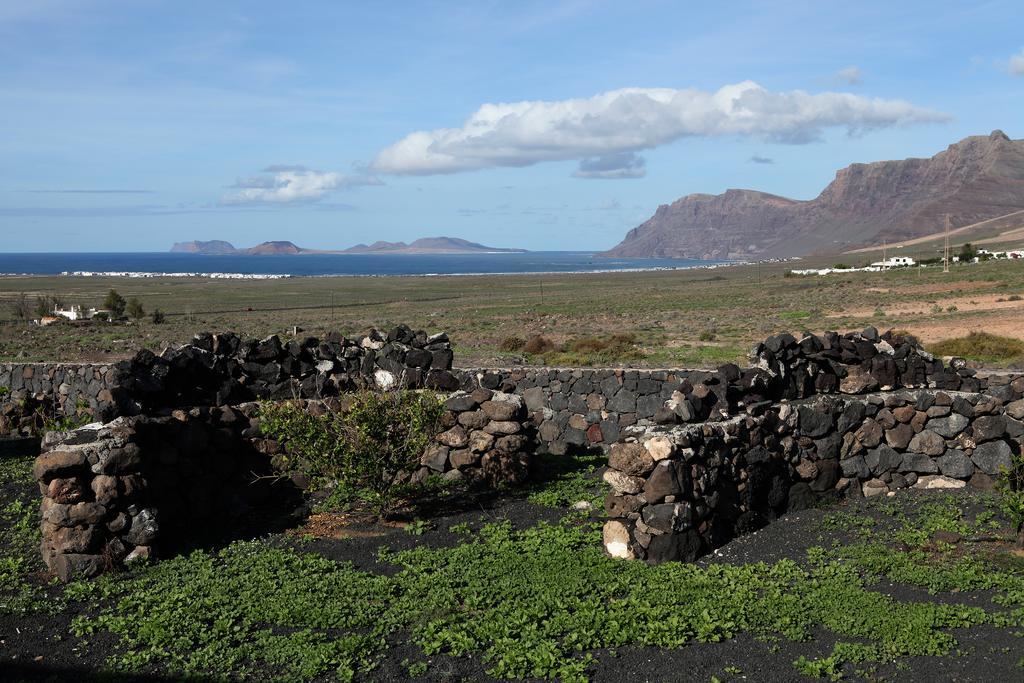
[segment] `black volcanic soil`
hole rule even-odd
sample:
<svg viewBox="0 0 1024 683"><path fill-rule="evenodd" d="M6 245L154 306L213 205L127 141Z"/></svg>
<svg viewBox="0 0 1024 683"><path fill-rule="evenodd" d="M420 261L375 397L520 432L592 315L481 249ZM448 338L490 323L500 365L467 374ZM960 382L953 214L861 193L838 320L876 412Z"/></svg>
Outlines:
<svg viewBox="0 0 1024 683"><path fill-rule="evenodd" d="M782 639L771 645L745 634L721 643L691 644L679 649L619 648L616 653L594 652L598 663L590 672L593 681L612 683L622 681L807 681L791 665L800 656L827 656L836 640L832 633L818 632L810 642L794 643ZM51 615L33 614L5 618L0 625L0 681L147 681L172 680L153 674L136 676L104 672L104 662L115 650L114 637L100 633L83 640L69 634L69 624L78 611L71 609ZM299 546L302 552L315 552L339 561L349 561L365 571L391 573L397 568L377 561L377 549L383 545L395 551L421 546L442 547L456 545L462 539L448 530L452 525L467 521L475 527L490 522L508 520L517 528L525 528L543 520L554 522L561 518L564 511L537 506L519 498L500 498L433 518L433 528L416 537L397 527L368 524L351 526L352 535L344 539L321 538ZM1024 642L1004 630L978 628L954 631L962 656L904 658L907 669L890 664L872 668L866 677L848 671L853 680L894 681L1011 681L1024 679L1017 662L1024 653ZM784 558L802 558L809 547L821 545L824 532L820 523L829 510L814 509L789 514L760 531L740 538L701 560L699 564L771 562ZM429 658L428 681L491 681L481 657L457 658L442 656ZM364 680L385 681L409 681L403 661L423 659L417 648L402 638L394 638L382 665ZM877 588L901 601L953 599L949 596L930 596L923 590L884 583ZM35 495L34 487L23 483L0 486L0 501ZM838 506L860 513L872 513L863 501L846 501ZM988 594L956 595L958 603L974 599L987 604ZM907 491L915 505L929 499L930 492Z"/></svg>

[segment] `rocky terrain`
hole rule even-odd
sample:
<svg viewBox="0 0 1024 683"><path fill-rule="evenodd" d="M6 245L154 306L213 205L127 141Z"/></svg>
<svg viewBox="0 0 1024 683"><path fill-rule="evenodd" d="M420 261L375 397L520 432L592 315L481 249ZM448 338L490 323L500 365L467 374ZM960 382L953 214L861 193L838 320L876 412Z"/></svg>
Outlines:
<svg viewBox="0 0 1024 683"><path fill-rule="evenodd" d="M780 257L840 251L856 247L917 238L941 231L947 214L954 229L1024 210L1024 140L1012 140L998 129L987 136L969 136L928 159L915 158L851 165L838 171L834 180L814 200L802 201L750 190L729 190L719 195L693 194L659 207L649 220L630 231L619 245L606 252L606 256L713 258Z"/></svg>

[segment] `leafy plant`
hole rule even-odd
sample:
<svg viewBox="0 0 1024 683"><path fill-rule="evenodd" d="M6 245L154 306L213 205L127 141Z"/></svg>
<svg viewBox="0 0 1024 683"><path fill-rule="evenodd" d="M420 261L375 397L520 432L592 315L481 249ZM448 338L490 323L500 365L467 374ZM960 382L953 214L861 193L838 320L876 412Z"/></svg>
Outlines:
<svg viewBox="0 0 1024 683"><path fill-rule="evenodd" d="M366 390L354 394L344 409L329 409L315 416L299 402L263 403L260 412L261 431L267 436L285 444L288 455L278 460L277 467L284 472L301 472L311 477L335 482L341 490L360 494L382 514L390 513L399 495L409 490L398 481L417 467L424 450L439 429L443 405L436 393L403 390L380 392Z"/></svg>
<svg viewBox="0 0 1024 683"><path fill-rule="evenodd" d="M415 536L422 536L427 531L431 530L434 527L432 523L423 519L416 519L406 525L405 530L408 534Z"/></svg>
<svg viewBox="0 0 1024 683"><path fill-rule="evenodd" d="M1001 510L1015 528L1017 548L1024 550L1024 454L1014 454L1010 468L1004 468L1001 478L997 482L997 489L1000 495L999 500Z"/></svg>
<svg viewBox="0 0 1024 683"><path fill-rule="evenodd" d="M156 325L163 324L166 318L165 313L158 308L152 312L151 317L151 322Z"/></svg>

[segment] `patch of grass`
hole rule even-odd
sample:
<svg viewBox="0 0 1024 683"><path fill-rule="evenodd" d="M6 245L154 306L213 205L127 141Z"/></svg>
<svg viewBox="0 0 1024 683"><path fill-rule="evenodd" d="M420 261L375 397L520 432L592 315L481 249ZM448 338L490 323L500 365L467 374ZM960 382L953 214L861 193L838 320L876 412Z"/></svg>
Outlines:
<svg viewBox="0 0 1024 683"><path fill-rule="evenodd" d="M956 356L987 363L1004 363L1024 358L1024 341L1017 339L992 334L985 332L971 332L967 336L943 340L929 345L929 351L941 356Z"/></svg>

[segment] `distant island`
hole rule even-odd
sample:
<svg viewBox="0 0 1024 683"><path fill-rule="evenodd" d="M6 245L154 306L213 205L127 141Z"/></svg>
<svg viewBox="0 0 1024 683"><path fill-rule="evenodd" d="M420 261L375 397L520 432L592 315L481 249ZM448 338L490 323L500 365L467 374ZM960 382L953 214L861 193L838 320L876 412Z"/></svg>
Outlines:
<svg viewBox="0 0 1024 683"><path fill-rule="evenodd" d="M281 255L324 254L467 254L490 253L526 253L528 250L491 247L462 239L443 236L417 239L411 243L377 241L370 245L359 244L344 250L318 250L302 248L289 241L268 241L253 247L239 249L224 240L194 241L175 243L170 250L173 253L186 253L204 255Z"/></svg>

